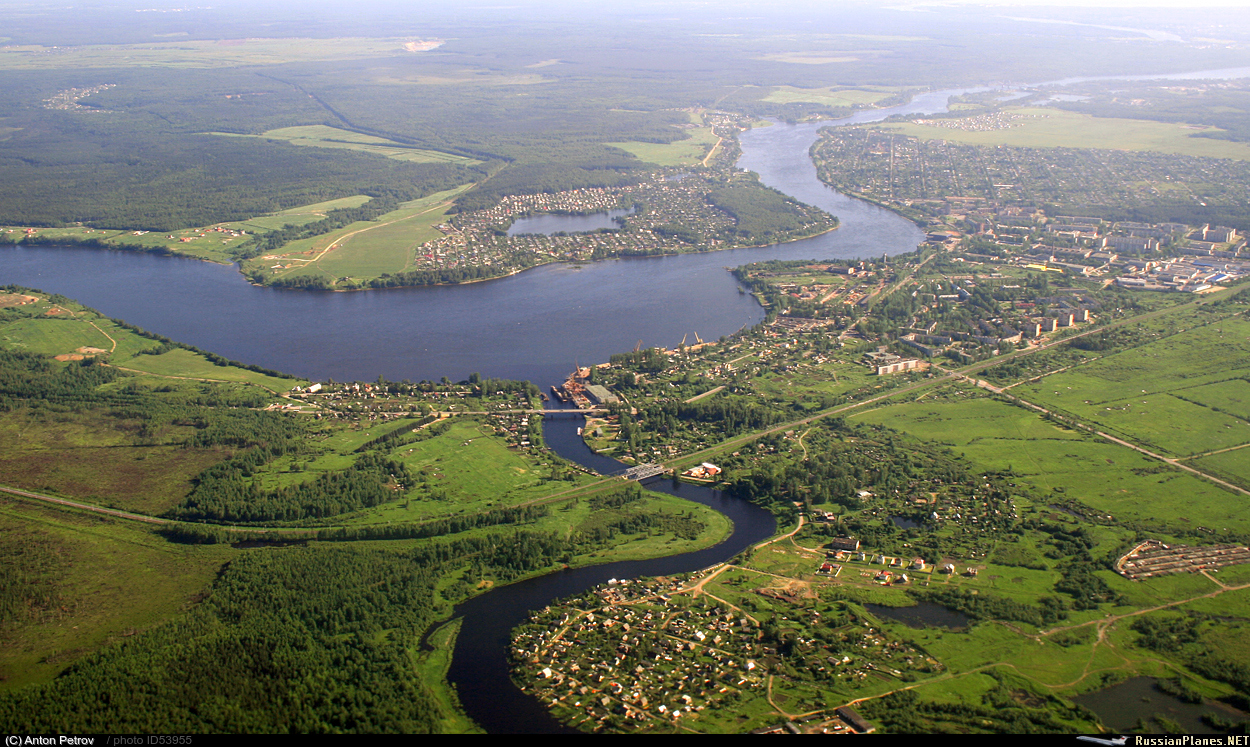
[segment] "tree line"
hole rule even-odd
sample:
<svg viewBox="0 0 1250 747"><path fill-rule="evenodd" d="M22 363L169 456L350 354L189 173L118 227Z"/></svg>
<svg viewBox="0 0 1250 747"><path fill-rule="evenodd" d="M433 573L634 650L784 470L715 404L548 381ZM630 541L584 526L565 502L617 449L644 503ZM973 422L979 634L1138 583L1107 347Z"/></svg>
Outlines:
<svg viewBox="0 0 1250 747"><path fill-rule="evenodd" d="M379 454L368 453L359 457L346 470L323 473L313 481L266 490L246 478L249 466L236 459L227 460L209 468L196 477L194 487L180 506L168 513L169 517L181 520L238 523L285 522L328 517L378 505L401 498L417 479L407 466ZM256 449L248 453L262 453Z"/></svg>

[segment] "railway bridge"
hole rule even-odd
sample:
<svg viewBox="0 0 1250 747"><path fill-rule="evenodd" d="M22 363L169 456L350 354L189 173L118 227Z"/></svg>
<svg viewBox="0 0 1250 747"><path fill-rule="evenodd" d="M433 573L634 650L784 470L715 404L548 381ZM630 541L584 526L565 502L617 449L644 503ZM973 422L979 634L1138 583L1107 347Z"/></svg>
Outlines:
<svg viewBox="0 0 1250 747"><path fill-rule="evenodd" d="M639 481L665 473L666 469L659 464L649 463L632 466L622 471L615 474L626 479L635 480Z"/></svg>

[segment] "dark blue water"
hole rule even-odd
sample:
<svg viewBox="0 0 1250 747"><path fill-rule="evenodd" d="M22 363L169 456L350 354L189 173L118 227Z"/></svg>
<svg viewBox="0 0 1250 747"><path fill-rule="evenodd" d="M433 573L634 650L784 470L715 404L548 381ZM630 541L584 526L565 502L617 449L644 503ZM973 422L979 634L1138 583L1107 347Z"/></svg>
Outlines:
<svg viewBox="0 0 1250 747"><path fill-rule="evenodd" d="M551 717L545 706L519 690L510 680L507 657L512 629L528 619L531 610L539 609L560 598L575 595L615 578L669 575L702 569L725 560L776 532L774 517L768 511L708 488L677 482L667 478L654 478L643 483L648 489L661 491L717 509L733 522L733 534L715 546L695 552L651 560L622 562L562 571L498 588L458 606L455 615L464 616L448 675L468 715L491 733L560 733L570 731ZM544 421L544 436L548 445L561 456L604 473L621 469L621 463L591 451L576 430L585 423L582 417L554 413Z"/></svg>
<svg viewBox="0 0 1250 747"><path fill-rule="evenodd" d="M922 601L912 606L898 607L869 603L863 604L866 610L877 617L891 619L913 628L940 627L952 629L964 629L970 624L971 618L959 612L931 602Z"/></svg>
<svg viewBox="0 0 1250 747"><path fill-rule="evenodd" d="M591 232L603 229L613 229L621 227L614 219L633 214L634 208L618 209L584 215L546 214L517 219L506 231L509 236L532 234L552 235L558 233L580 233Z"/></svg>
<svg viewBox="0 0 1250 747"><path fill-rule="evenodd" d="M88 249L0 247L0 283L13 283L64 294L126 321L231 358L316 379L358 380L467 378L470 373L533 381L543 386L561 381L574 364L599 362L637 345L671 347L691 333L711 340L762 320L763 312L750 296L740 295L726 267L767 259L857 258L911 252L924 237L918 228L893 213L840 195L819 182L808 152L821 127L879 121L895 114L928 114L944 111L950 95L989 88L929 92L897 107L859 112L843 120L758 128L741 134L743 154L738 165L757 172L765 184L839 216L841 228L821 236L780 245L696 255L601 262L581 266L549 265L506 278L472 285L349 293L286 291L249 286L234 269L186 259ZM1073 78L1032 87L1102 79L1226 79L1250 77L1250 67L1168 75Z"/></svg>
<svg viewBox="0 0 1250 747"><path fill-rule="evenodd" d="M547 265L505 278L475 284L347 293L290 291L250 286L235 269L183 258L66 247L0 247L0 281L64 294L114 317L233 359L315 379L372 380L381 375L391 380L461 380L476 372L489 376L533 381L544 387L562 381L575 364L599 363L636 345L674 347L687 335L715 339L761 321L764 312L750 295L738 294L736 281L726 268L760 260L854 258L911 252L924 238L918 227L892 213L836 193L818 181L807 151L825 124L776 125L743 133L741 166L759 172L764 183L839 216L841 228L815 238L765 247L665 257ZM844 122L870 121L894 113L939 111L950 92L923 95L904 107L857 114Z"/></svg>
<svg viewBox="0 0 1250 747"><path fill-rule="evenodd" d="M738 293L736 282L725 268L759 260L856 258L910 252L924 238L919 228L888 211L840 195L819 182L807 153L822 126L878 121L894 114L941 112L955 90L923 94L904 106L859 113L842 121L792 125L777 124L743 133L741 167L758 172L764 183L840 217L838 231L787 244L698 255L599 262L583 266L549 265L503 279L470 285L349 293L286 291L248 286L234 268L153 255L61 247L0 247L0 281L61 293L123 320L234 359L318 379L463 379L471 373L533 381L544 386L561 381L575 363L594 363L641 344L671 347L690 332L709 340L758 322L764 315L752 298ZM647 485L718 509L735 522L732 536L711 549L662 559L611 564L556 573L494 590L457 608L464 621L449 674L469 715L491 732L562 732L540 703L518 691L508 678L506 659L510 630L534 609L616 577L671 574L700 569L729 558L776 531L771 514L712 490L660 480ZM559 417L545 425L546 440L560 456L609 472L614 461L589 451L576 433L582 419Z"/></svg>
<svg viewBox="0 0 1250 747"><path fill-rule="evenodd" d="M1108 688L1075 696L1071 700L1093 711L1106 727L1124 732L1133 729L1141 719L1150 722L1157 714L1178 723L1190 734L1213 734L1218 732L1201 720L1205 713L1213 713L1228 720L1241 721L1246 715L1222 703L1207 701L1201 704L1187 703L1159 689L1154 678L1136 677ZM1150 728L1160 728L1151 723Z"/></svg>

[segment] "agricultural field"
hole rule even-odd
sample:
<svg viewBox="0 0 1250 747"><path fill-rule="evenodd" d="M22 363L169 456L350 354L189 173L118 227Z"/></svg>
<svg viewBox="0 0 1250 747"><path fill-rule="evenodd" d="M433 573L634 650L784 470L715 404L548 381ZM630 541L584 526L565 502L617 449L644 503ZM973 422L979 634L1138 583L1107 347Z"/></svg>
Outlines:
<svg viewBox="0 0 1250 747"><path fill-rule="evenodd" d="M692 166L707 163L720 141L712 126L708 124L704 115L696 112L688 112L690 125L697 125L683 130L687 138L667 143L641 142L610 142L604 144L629 152L640 160L662 166Z"/></svg>
<svg viewBox="0 0 1250 747"><path fill-rule="evenodd" d="M464 512L476 512L523 504L589 484L595 479L580 472L571 471L550 457L522 453L498 436L495 428L471 418L457 418L439 423L439 427L418 425L408 437L419 439L387 451L389 457L403 463L419 475L419 484L398 500L367 510L346 521L350 525L426 520ZM313 480L317 475L344 469L354 461L353 452L372 439L397 428L394 421L357 429L352 426L327 431L318 439L319 455L278 459L254 478L266 489Z"/></svg>
<svg viewBox="0 0 1250 747"><path fill-rule="evenodd" d="M87 318L62 318L58 316L40 318L26 318L8 322L0 327L0 340L12 349L19 349L52 357L91 354L114 351L114 341L103 331L104 325Z"/></svg>
<svg viewBox="0 0 1250 747"><path fill-rule="evenodd" d="M310 484L321 476L351 468L357 452L382 435L399 431L404 433L382 452L414 473L416 482L406 492L385 503L330 519L335 526L372 527L424 522L537 503L553 505L553 509L533 523L535 529L571 535L611 523L614 513L595 506L599 496L617 491L623 483L584 472L543 451L517 448L500 434L505 432L485 416L438 420L418 419L371 423L343 423L322 430L312 438L316 446L310 452L275 459L252 477L252 482L264 491ZM643 500L628 505L628 515L644 513L654 517L691 515L704 527L696 535L679 537L655 532L633 535L609 551L593 550L588 559L619 559L651 557L658 553L682 552L711 544L727 535L731 527L722 514L660 493L648 493Z"/></svg>
<svg viewBox="0 0 1250 747"><path fill-rule="evenodd" d="M21 241L31 238L46 242L62 241L75 243L89 242L104 248L165 252L223 264L234 264L240 250L245 249L256 236L294 226L302 226L325 218L328 210L359 207L372 199L365 195L357 195L293 208L244 220L193 228L159 231L95 229L81 226L54 228L0 227L0 238L12 241Z"/></svg>
<svg viewBox="0 0 1250 747"><path fill-rule="evenodd" d="M993 115L979 115L968 120L953 119L927 120L921 123L878 125L880 129L926 140L940 140L976 145L1009 146L1025 148L1065 148L1131 150L1201 157L1250 160L1250 144L1191 136L1198 131L1217 131L1211 127L1155 122L1144 120L1097 117L1051 108L1006 108ZM994 123L982 122L982 117L1000 117Z"/></svg>
<svg viewBox="0 0 1250 747"><path fill-rule="evenodd" d="M98 358L121 369L168 379L233 382L256 385L275 393L284 393L301 382L295 379L274 376L238 366L223 365L192 349L176 347L157 352L162 342L139 334L96 312L75 303L43 296L36 303L19 307L0 320L0 343L6 349L24 351L65 360L82 360L86 358Z"/></svg>
<svg viewBox="0 0 1250 747"><path fill-rule="evenodd" d="M36 355L58 366L86 366L93 363L104 370L96 375L99 383L91 390L63 396L51 382L48 397L66 396L81 406L49 409L10 402L9 415L0 422L0 467L6 485L49 492L118 508L154 514L168 510L187 494L197 473L229 455L224 447L186 448L197 432L191 422L169 414L198 401L213 400L227 405L264 406L274 401L272 391L285 392L299 382L239 367L192 349L173 346L140 334L70 300L33 291L23 298L37 300L0 311L0 349L7 353ZM110 410L108 404L130 403Z"/></svg>
<svg viewBox="0 0 1250 747"><path fill-rule="evenodd" d="M346 197L283 210L272 214L274 217L311 215L323 217L326 212L330 210L361 207L371 199L368 195L355 195Z"/></svg>
<svg viewBox="0 0 1250 747"><path fill-rule="evenodd" d="M1250 485L1250 454L1243 445L1205 455L1191 458L1185 460L1186 464L1202 471L1208 473L1237 485Z"/></svg>
<svg viewBox="0 0 1250 747"><path fill-rule="evenodd" d="M1138 347L1110 354L1065 372L1013 388L1012 392L1028 401L1069 414L1169 456L1188 457L1250 443L1250 422L1239 416L1240 405L1231 399L1250 369L1250 323L1241 317L1214 319Z"/></svg>
<svg viewBox="0 0 1250 747"><path fill-rule="evenodd" d="M180 501L191 488L195 474L228 456L224 449L186 449L184 443L194 432L190 427L167 426L141 438L142 420L112 418L96 413L73 413L51 414L27 408L10 412L0 425L0 470L5 485L53 493L116 508L159 515Z"/></svg>
<svg viewBox="0 0 1250 747"><path fill-rule="evenodd" d="M627 151L642 161L663 166L689 166L701 164L718 143L719 139L710 127L701 127L684 131L689 135L688 139L675 141L667 144L638 142L611 142L607 145Z"/></svg>
<svg viewBox="0 0 1250 747"><path fill-rule="evenodd" d="M245 273L261 273L267 281L306 276L322 276L332 282L342 278L360 281L372 279L387 273L397 274L413 266L415 247L443 235L435 226L446 222L448 209L455 197L472 185L465 186L404 203L401 207L369 221L359 221L332 232L291 242L273 254L266 254L242 264Z"/></svg>
<svg viewBox="0 0 1250 747"><path fill-rule="evenodd" d="M239 135L232 133L209 133L221 136L254 137L287 142L293 145L324 148L350 150L413 163L457 163L465 165L475 165L482 162L466 157L407 146L391 140L324 125L308 125L273 129L258 135Z"/></svg>
<svg viewBox="0 0 1250 747"><path fill-rule="evenodd" d="M792 86L779 86L761 100L780 104L797 103L813 103L839 108L858 108L871 106L900 92L897 88L872 86L852 88L834 87L803 89Z"/></svg>
<svg viewBox="0 0 1250 747"><path fill-rule="evenodd" d="M947 447L984 470L1006 471L1026 481L1039 495L1058 502L1070 499L1126 522L1138 522L1164 531L1193 530L1202 527L1238 532L1250 532L1250 509L1237 497L1220 487L1117 444L1046 421L1037 413L984 395L967 400L919 401L874 409L850 416L850 421L880 424Z"/></svg>
<svg viewBox="0 0 1250 747"><path fill-rule="evenodd" d="M276 377L242 368L218 365L208 360L200 353L180 348L176 348L157 355L137 355L130 358L118 357L114 365L124 370L175 379L217 382L236 382L258 386L276 394L285 393L301 382L297 380Z"/></svg>

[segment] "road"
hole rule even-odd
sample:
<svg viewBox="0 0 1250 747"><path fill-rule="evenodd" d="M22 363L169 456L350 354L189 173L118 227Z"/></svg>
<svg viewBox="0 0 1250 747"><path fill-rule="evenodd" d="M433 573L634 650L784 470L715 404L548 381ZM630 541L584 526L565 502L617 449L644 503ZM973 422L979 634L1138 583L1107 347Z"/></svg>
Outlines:
<svg viewBox="0 0 1250 747"><path fill-rule="evenodd" d="M1189 303L1136 315L1038 346L951 371L945 371L945 375L923 380L889 390L864 400L823 410L806 417L728 439L718 443L663 462L661 466L674 470L706 460L711 456L735 449L769 435L785 432L901 395L962 379L976 382L987 389L1044 414L1051 414L1048 410L1020 399L998 387L972 377L975 373L1008 360L1042 351L1085 335L1154 318L1188 306L1202 305L1227 296L1220 293L1217 297L1207 296ZM37 500L148 523L170 523L165 520L19 490L0 487L3 491ZM1086 430L1106 439L1242 494L1250 495L1249 491L1185 465L1178 460L1163 456L1087 426L1081 426ZM604 478L598 481L528 502L524 505L541 504L570 497L604 486L617 478ZM503 410L492 412L453 414L495 414L507 412L542 414L541 410ZM1248 282L1229 289L1228 296L1250 288Z"/></svg>
<svg viewBox="0 0 1250 747"><path fill-rule="evenodd" d="M93 513L104 514L130 520L153 524L167 524L172 523L167 520L145 515L128 512L77 502L4 486L0 486L0 492L2 492L46 502L88 511Z"/></svg>

